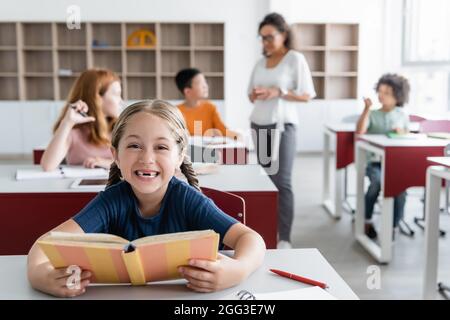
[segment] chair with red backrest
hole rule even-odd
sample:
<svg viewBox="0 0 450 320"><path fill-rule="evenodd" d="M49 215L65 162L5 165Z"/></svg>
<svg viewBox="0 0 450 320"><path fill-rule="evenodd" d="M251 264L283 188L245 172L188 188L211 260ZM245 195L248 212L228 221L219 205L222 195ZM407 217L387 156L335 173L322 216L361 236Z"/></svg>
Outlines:
<svg viewBox="0 0 450 320"><path fill-rule="evenodd" d="M245 225L245 202L243 198L234 194L227 192L209 188L201 187L202 193L213 201L216 205L219 208L227 214Z"/></svg>
<svg viewBox="0 0 450 320"><path fill-rule="evenodd" d="M425 120L420 122L420 132L423 133L435 133L437 132L450 133L450 120Z"/></svg>
<svg viewBox="0 0 450 320"><path fill-rule="evenodd" d="M38 165L39 165L42 157L45 150L44 148L38 148L38 147L33 149L33 164Z"/></svg>
<svg viewBox="0 0 450 320"><path fill-rule="evenodd" d="M227 192L209 188L201 187L202 193L213 201L216 205L220 209L227 214L243 224L245 224L245 202L243 198L234 194ZM226 246L222 249L231 249Z"/></svg>
<svg viewBox="0 0 450 320"><path fill-rule="evenodd" d="M412 122L421 122L427 120L426 118L416 115L411 114L410 116L409 114L409 121Z"/></svg>
<svg viewBox="0 0 450 320"><path fill-rule="evenodd" d="M423 121L427 120L426 118L416 115L409 115L409 120L410 122L409 127L409 131L413 133L418 133L420 130L420 123Z"/></svg>

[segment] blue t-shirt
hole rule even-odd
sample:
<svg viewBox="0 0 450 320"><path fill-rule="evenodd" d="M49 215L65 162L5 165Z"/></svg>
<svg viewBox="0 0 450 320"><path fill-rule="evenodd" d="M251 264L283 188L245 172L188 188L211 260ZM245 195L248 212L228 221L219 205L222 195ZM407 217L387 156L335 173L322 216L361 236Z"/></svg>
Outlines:
<svg viewBox="0 0 450 320"><path fill-rule="evenodd" d="M151 217L143 217L140 211L137 199L131 187L127 182L123 181L109 187L104 191L100 192L92 201L73 218L86 233L107 233L117 235L130 241L147 236L170 233L211 229L220 234L220 244L231 226L238 221L223 212L208 198L185 182L173 177L170 181L158 213Z"/></svg>

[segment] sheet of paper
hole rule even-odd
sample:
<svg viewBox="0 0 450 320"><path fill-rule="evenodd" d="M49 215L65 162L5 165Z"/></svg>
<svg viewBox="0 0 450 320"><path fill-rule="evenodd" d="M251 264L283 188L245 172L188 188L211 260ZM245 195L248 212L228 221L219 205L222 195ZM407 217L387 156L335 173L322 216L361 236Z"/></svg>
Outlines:
<svg viewBox="0 0 450 320"><path fill-rule="evenodd" d="M319 287L315 286L306 288L273 292L261 293L252 293L255 300L336 300L336 298L326 291ZM224 297L223 300L252 300L250 293L238 291L230 295Z"/></svg>
<svg viewBox="0 0 450 320"><path fill-rule="evenodd" d="M106 169L100 168L89 169L80 167L81 168L73 167L62 167L53 171L47 172L43 171L42 168L28 169L21 169L17 170L16 175L16 180L41 179L51 179L74 178L86 178L91 177L104 178L108 178L109 173Z"/></svg>

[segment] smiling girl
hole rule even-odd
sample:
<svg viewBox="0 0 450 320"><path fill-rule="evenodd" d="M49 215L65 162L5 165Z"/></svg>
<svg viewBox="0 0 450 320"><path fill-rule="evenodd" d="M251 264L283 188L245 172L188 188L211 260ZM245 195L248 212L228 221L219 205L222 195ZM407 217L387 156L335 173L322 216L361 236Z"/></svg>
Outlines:
<svg viewBox="0 0 450 320"><path fill-rule="evenodd" d="M262 262L265 251L265 243L258 234L221 211L214 203L200 192L198 182L189 159L186 155L188 136L183 117L177 108L162 100L136 102L121 113L112 133L112 151L114 158L106 190L100 193L82 210L73 218L63 223L53 230L78 233L108 233L120 236L130 241L146 236L168 233L212 229L220 234L220 243L234 249L234 257L219 254L217 261L195 260L189 261L189 266L179 267L179 273L188 281L187 286L196 292L210 292L235 286L251 274ZM65 269L54 269L41 249L35 243L28 254L28 275L31 285L36 289L53 295L66 297L79 295L85 292L91 273L85 269L81 274L81 284L78 290L69 289L66 285L68 275ZM178 180L174 175L179 169L186 176L188 183Z"/></svg>

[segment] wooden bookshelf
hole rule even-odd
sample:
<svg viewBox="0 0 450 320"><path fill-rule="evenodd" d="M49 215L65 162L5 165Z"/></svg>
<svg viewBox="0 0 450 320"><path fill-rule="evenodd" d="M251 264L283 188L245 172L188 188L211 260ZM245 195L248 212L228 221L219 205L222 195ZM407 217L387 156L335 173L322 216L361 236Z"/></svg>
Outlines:
<svg viewBox="0 0 450 320"><path fill-rule="evenodd" d="M304 54L312 73L314 83L318 99L357 99L358 67L359 39L359 24L323 24L299 23L292 26L294 38L293 47Z"/></svg>
<svg viewBox="0 0 450 320"><path fill-rule="evenodd" d="M181 68L196 67L204 72L210 85L210 99L224 99L224 23L162 23L156 22L134 23L124 23L96 22L82 23L80 29L68 29L65 23L56 22L9 22L0 24L0 100L65 100L76 78L86 69L95 67L111 69L121 77L124 99L147 99L158 98L174 100L182 98L174 82L175 75ZM127 39L132 33L142 29L152 31L156 37L156 45L152 47L127 47Z"/></svg>

